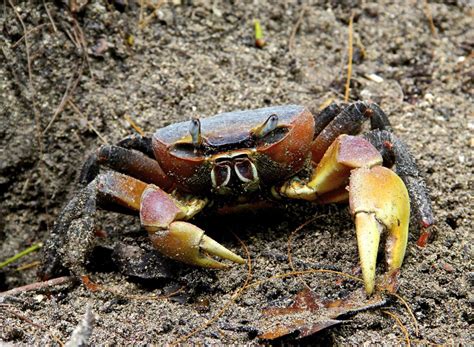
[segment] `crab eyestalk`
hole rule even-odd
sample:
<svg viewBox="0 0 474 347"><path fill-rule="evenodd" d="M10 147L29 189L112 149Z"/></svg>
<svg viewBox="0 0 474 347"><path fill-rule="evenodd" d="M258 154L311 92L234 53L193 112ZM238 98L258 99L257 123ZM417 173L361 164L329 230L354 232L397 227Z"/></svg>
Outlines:
<svg viewBox="0 0 474 347"><path fill-rule="evenodd" d="M201 133L201 124L199 119L197 118L192 118L190 122L190 125L189 130L192 140L192 142L195 148L199 147L203 144L203 139Z"/></svg>
<svg viewBox="0 0 474 347"><path fill-rule="evenodd" d="M258 138L261 138L265 136L274 130L278 127L278 116L275 114L271 114L264 123L255 128L251 130L251 134Z"/></svg>

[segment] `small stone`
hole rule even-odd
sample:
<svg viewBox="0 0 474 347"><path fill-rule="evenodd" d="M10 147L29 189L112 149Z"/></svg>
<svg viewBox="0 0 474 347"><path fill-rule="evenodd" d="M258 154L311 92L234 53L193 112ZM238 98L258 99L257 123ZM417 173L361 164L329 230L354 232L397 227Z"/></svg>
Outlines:
<svg viewBox="0 0 474 347"><path fill-rule="evenodd" d="M38 302L42 302L44 299L44 295L40 294L37 295L33 298Z"/></svg>
<svg viewBox="0 0 474 347"><path fill-rule="evenodd" d="M450 264L444 262L440 264L440 265L445 271L450 272L450 273L455 271L454 267Z"/></svg>
<svg viewBox="0 0 474 347"><path fill-rule="evenodd" d="M379 83L381 83L385 80L382 77L373 73L371 74L366 75L366 78L374 82Z"/></svg>

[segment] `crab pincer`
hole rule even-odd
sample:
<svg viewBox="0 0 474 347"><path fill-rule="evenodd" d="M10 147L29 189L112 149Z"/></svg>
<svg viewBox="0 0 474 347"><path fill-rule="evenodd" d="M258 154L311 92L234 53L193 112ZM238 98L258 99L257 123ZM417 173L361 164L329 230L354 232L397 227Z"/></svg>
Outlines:
<svg viewBox="0 0 474 347"><path fill-rule="evenodd" d="M349 199L351 212L354 217L361 265L365 287L367 294L372 294L375 284L376 263L381 233L385 230L389 231L386 246L386 257L389 273L399 268L403 261L407 242L410 213L410 202L407 190L401 178L394 172L382 166L382 156L369 142L360 137L341 135L330 145L307 183L292 179L282 186L280 193L287 197L303 199L323 203L343 201ZM349 186L346 186L349 178Z"/></svg>
<svg viewBox="0 0 474 347"><path fill-rule="evenodd" d="M196 199L189 200L185 203L178 201L156 186L150 185L144 190L141 199L140 215L141 223L148 232L151 240L155 248L163 254L170 258L186 263L203 267L212 268L224 268L228 266L210 257L207 254L237 263L244 264L245 260L206 235L204 231L193 224L180 220L190 218L202 208L205 203L204 201Z"/></svg>
<svg viewBox="0 0 474 347"><path fill-rule="evenodd" d="M389 273L400 268L403 261L407 244L410 215L410 202L407 189L400 177L390 170L381 166L370 168L362 168L352 171L349 188L351 193L349 201L351 212L355 218L359 254L366 291L368 294L372 293L375 285L376 262L381 233L385 230L389 233L385 245L386 261Z"/></svg>

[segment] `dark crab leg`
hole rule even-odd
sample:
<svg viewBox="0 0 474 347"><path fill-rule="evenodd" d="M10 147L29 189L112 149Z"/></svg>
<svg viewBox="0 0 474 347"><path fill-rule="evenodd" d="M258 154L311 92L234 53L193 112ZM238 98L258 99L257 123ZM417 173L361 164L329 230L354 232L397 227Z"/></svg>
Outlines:
<svg viewBox="0 0 474 347"><path fill-rule="evenodd" d="M124 149L132 150L140 152L149 158L154 160L154 156L151 143L151 137L142 136L137 134L128 136L115 144L116 147L120 147ZM92 181L100 172L100 164L108 164L104 158L100 158L99 153L100 150L91 154L86 160L82 168L80 176L80 183L85 185ZM128 172L120 171L126 173Z"/></svg>
<svg viewBox="0 0 474 347"><path fill-rule="evenodd" d="M344 107L341 112L341 106L333 104L322 110L320 114L315 119L315 138L312 145L313 161L317 163L321 160L326 151L339 135L344 134L353 135L358 134L361 130L362 126L365 121L370 120L371 125L371 129L391 130L391 126L387 116L376 104L359 101Z"/></svg>
<svg viewBox="0 0 474 347"><path fill-rule="evenodd" d="M107 166L111 169L131 176L147 183L153 183L168 191L172 190L171 180L169 180L156 160L150 158L141 152L131 149L127 149L117 146L104 145L100 147L97 153L97 162Z"/></svg>
<svg viewBox="0 0 474 347"><path fill-rule="evenodd" d="M350 175L349 196L351 211L355 218L360 257L366 292L369 294L373 292L375 281L376 260L381 231L387 229L389 234L386 251L386 255L389 271L399 268L404 257L408 232L410 206L407 190L402 180L392 171L380 166L383 161L381 154L367 141L363 138L346 135L340 135L329 148L315 170L309 182L290 180L280 188L280 194L289 197L321 202L331 202L338 198L344 197L342 190L346 185Z"/></svg>

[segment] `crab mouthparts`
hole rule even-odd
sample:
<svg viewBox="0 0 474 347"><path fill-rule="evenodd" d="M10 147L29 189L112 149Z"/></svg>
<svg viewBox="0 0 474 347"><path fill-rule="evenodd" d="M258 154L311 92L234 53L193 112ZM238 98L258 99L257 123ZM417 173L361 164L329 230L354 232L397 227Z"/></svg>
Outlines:
<svg viewBox="0 0 474 347"><path fill-rule="evenodd" d="M244 189L250 190L254 190L258 184L259 179L258 176L257 168L249 158L220 158L220 161L216 162L211 172L211 179L213 187L217 192L224 194L230 192L229 187L234 180L232 178L234 174L237 176L239 185L244 187Z"/></svg>

